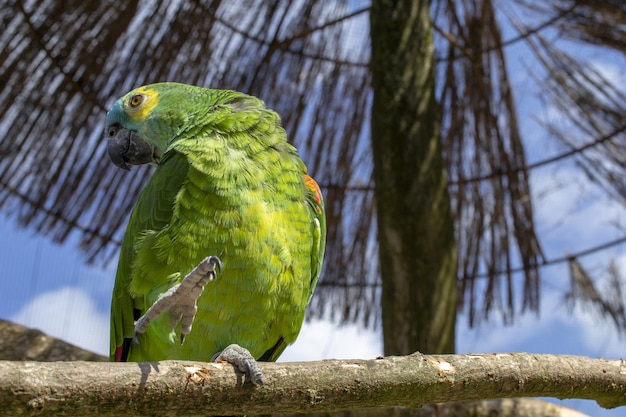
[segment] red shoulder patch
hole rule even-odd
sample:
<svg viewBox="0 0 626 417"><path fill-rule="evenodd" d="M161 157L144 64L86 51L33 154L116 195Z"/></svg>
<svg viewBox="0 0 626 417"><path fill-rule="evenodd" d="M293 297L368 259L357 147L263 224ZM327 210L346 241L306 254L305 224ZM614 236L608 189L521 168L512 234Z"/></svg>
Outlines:
<svg viewBox="0 0 626 417"><path fill-rule="evenodd" d="M322 196L320 188L316 181L308 175L303 176L305 183L306 187L313 193L315 201L318 206L317 209L318 213L321 213L322 209L321 207L322 201Z"/></svg>
<svg viewBox="0 0 626 417"><path fill-rule="evenodd" d="M122 358L123 346L117 346L115 350L115 356L114 354L115 360L115 362L121 362L122 360Z"/></svg>

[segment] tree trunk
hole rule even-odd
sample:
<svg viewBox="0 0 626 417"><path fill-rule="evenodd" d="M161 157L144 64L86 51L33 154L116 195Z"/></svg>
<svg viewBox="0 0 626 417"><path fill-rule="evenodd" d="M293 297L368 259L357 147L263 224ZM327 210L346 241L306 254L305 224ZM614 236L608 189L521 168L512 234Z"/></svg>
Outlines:
<svg viewBox="0 0 626 417"><path fill-rule="evenodd" d="M372 144L374 156L374 171L382 284L382 311L385 355L407 354L418 350L425 353L452 353L455 346L454 338L456 309L456 248L439 131L440 110L435 97L434 66L434 50L428 1L400 0L374 0L370 11L372 50L372 82L374 94L372 121Z"/></svg>

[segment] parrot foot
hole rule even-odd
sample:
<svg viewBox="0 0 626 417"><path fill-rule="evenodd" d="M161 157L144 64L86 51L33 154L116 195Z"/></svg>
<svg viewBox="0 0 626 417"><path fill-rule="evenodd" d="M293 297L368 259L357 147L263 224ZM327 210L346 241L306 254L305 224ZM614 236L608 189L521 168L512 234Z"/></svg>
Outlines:
<svg viewBox="0 0 626 417"><path fill-rule="evenodd" d="M171 311L177 322L182 320L180 341L182 345L186 336L191 331L192 325L197 309L196 303L203 291L205 285L216 278L216 273L221 271L221 260L216 256L209 256L201 261L180 283L172 287L160 296L152 306L135 322L135 326L133 334L133 343L139 344L137 336L145 332L150 322L166 311Z"/></svg>
<svg viewBox="0 0 626 417"><path fill-rule="evenodd" d="M231 344L225 348L225 349L213 356L212 362L224 361L234 365L236 373L239 375L243 374L246 380L251 382L255 385L262 386L264 383L264 376L257 362L248 350L236 344Z"/></svg>

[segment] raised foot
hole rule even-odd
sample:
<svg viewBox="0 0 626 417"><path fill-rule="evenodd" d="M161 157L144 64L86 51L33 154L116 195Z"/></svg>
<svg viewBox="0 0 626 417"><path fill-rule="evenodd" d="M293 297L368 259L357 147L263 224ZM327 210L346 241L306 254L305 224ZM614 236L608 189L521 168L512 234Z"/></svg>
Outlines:
<svg viewBox="0 0 626 417"><path fill-rule="evenodd" d="M245 380L251 382L255 385L262 386L264 383L264 377L255 359L248 350L236 344L231 344L212 358L212 362L224 361L234 365L236 372L245 376Z"/></svg>
<svg viewBox="0 0 626 417"><path fill-rule="evenodd" d="M180 342L183 343L187 334L191 331L192 325L197 309L197 300L202 293L205 285L216 278L216 272L221 271L221 262L219 258L215 256L209 256L201 261L180 283L172 287L158 298L156 302L136 321L133 336L133 342L138 344L137 335L145 332L149 324L161 314L167 311L171 312L174 319L174 325L181 321L181 329Z"/></svg>

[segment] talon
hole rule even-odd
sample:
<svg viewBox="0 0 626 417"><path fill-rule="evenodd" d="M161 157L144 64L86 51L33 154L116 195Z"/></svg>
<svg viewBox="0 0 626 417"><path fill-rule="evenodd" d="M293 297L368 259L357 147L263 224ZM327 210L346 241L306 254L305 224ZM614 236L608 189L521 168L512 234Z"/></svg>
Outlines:
<svg viewBox="0 0 626 417"><path fill-rule="evenodd" d="M224 361L233 364L236 372L244 375L246 381L249 381L255 385L262 386L264 383L264 377L262 372L259 367L257 362L248 350L236 344L231 344L222 351L215 354L212 359L213 362Z"/></svg>
<svg viewBox="0 0 626 417"><path fill-rule="evenodd" d="M135 329L133 335L133 344L139 344L138 335L144 333L151 322L163 313L170 310L176 319L174 325L180 321L181 325L180 343L183 344L187 335L191 331L192 325L197 309L196 303L203 291L206 284L214 280L217 276L216 271L221 272L222 265L220 259L216 256L209 256L204 259L188 274L183 279L180 283L172 287L160 296L156 301L135 323Z"/></svg>
<svg viewBox="0 0 626 417"><path fill-rule="evenodd" d="M205 258L205 261L214 265L214 269L221 273L222 268L222 264L220 259L216 256L210 256L207 258Z"/></svg>

